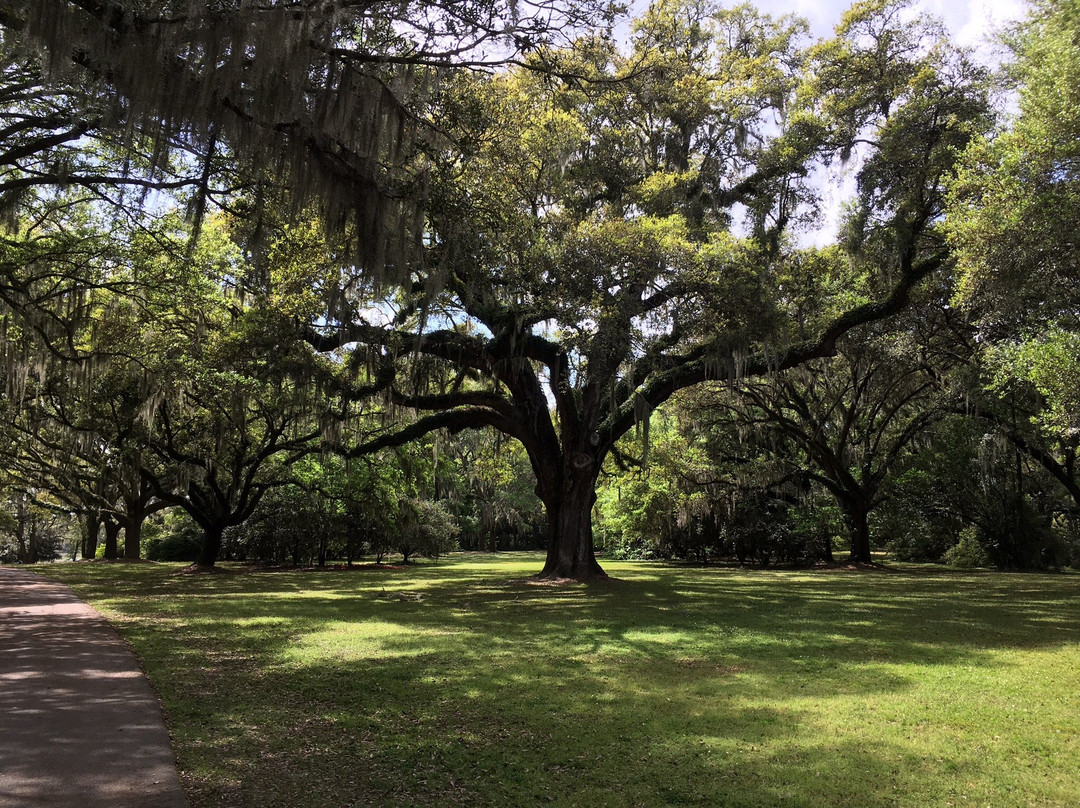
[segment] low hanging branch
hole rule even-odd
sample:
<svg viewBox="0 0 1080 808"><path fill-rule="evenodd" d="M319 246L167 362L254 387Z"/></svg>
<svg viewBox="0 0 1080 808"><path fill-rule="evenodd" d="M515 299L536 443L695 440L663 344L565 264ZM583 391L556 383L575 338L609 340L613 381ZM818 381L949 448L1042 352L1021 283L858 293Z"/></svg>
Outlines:
<svg viewBox="0 0 1080 808"><path fill-rule="evenodd" d="M154 144L153 166L163 167L176 141L223 142L248 166L273 167L285 178L293 204L315 203L333 232L350 233L357 264L378 280L403 281L418 251L424 228L421 207L426 192L424 175L410 166L418 137L437 137L424 107L439 74L462 66L492 68L593 20L611 18L605 2L562 3L473 0L456 3L333 0L309 4L273 0L255 5L240 0L203 6L172 0L100 2L96 0L6 0L0 7L0 25L24 41L43 44L48 52L47 71L54 81L95 82L112 122L130 139L147 138Z"/></svg>

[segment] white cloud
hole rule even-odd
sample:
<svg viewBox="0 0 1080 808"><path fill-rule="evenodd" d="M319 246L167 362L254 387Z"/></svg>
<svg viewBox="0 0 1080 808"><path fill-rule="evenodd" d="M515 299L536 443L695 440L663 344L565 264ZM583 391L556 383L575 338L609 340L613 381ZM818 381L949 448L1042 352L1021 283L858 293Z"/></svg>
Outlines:
<svg viewBox="0 0 1080 808"><path fill-rule="evenodd" d="M956 44L973 49L982 61L992 64L1000 63L1003 53L997 39L1002 29L1009 24L1026 16L1028 8L1024 0L967 0L961 3L954 0L922 0L928 12L942 18L948 28L954 35Z"/></svg>

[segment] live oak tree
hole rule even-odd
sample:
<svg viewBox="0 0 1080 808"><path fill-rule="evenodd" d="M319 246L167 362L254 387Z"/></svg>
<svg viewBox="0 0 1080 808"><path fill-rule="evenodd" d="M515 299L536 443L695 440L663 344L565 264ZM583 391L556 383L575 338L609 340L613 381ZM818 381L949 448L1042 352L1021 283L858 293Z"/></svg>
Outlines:
<svg viewBox="0 0 1080 808"><path fill-rule="evenodd" d="M984 329L1004 335L1055 323L1076 330L1077 278L1080 271L1075 228L1080 206L1080 9L1075 1L1033 3L1030 16L1007 36L1015 57L1006 70L1017 92L1018 114L992 137L979 138L967 149L950 196L948 233L957 255L962 281L957 298L981 317Z"/></svg>
<svg viewBox="0 0 1080 808"><path fill-rule="evenodd" d="M984 430L984 439L998 443L998 453L1014 457L1010 472L1013 517L1035 507L1049 508L1063 522L1075 526L1080 520L1080 468L1078 464L1080 440L1075 403L1078 387L1077 334L1054 326L1029 339L1003 339L982 342L972 354L970 369L959 388L965 395L954 403L954 411ZM1007 563L1031 566L1041 562L1029 559L1020 563L1014 555ZM1025 533L1022 515L1017 526L1020 534Z"/></svg>
<svg viewBox="0 0 1080 808"><path fill-rule="evenodd" d="M495 428L519 440L527 451L549 524L549 550L542 576L583 578L604 574L594 558L591 519L597 476L617 440L680 389L708 380L729 380L786 370L835 352L838 338L856 326L888 317L904 308L912 288L949 259L937 226L954 152L986 123L981 76L931 28L901 24L895 3L860 4L845 16L834 39L808 49L801 47L802 25L790 17L776 21L744 6L730 11L695 2L660 2L637 21L628 54L599 36L543 57L556 71L509 70L492 76L462 76L445 86L432 113L455 148L431 148L417 157L431 177L423 263L414 265L410 282L386 297L356 296L338 319L314 327L309 340L324 350L348 345L398 365L389 400L418 416L409 424L350 448L354 455L410 440L437 429ZM838 256L865 275L862 298L840 290L813 323L803 320L780 284L794 262L811 267L813 252L792 249L787 233L818 199L806 176L815 168L854 154L859 161L858 193Z"/></svg>
<svg viewBox="0 0 1080 808"><path fill-rule="evenodd" d="M100 4L83 0L5 3L0 22L23 41L46 43L53 80L81 76L132 142L149 142L152 171L179 141L203 167L193 209L201 211L219 150L262 163L292 184L291 207L315 198L329 231L347 237L355 271L307 323L310 344L353 354L351 366L368 367L392 406L420 414L411 424L345 449L359 455L443 428L494 427L519 440L528 454L551 531L545 575L583 578L602 573L593 556L590 516L597 474L616 441L676 391L703 381L781 371L834 352L838 338L856 326L902 310L913 287L949 259L938 233L942 188L954 153L982 126L984 103L977 73L929 27L902 25L896 4L862 3L844 18L834 40L805 49L799 22L764 18L746 7L724 12L699 3L659 2L638 22L628 54L599 34L558 49L545 44L552 26L518 21L499 4L226 4L193 17L190 3ZM840 256L866 273L865 296L836 295L826 314L807 327L780 284L790 266L808 255L792 248L788 233L819 201L808 175L818 167L852 158L858 161L858 194ZM206 417L210 435L257 423L260 435L302 436L299 422L271 425L247 405L262 402L260 383L226 377L236 366L222 360L165 402L188 401L168 418ZM490 74L447 73L497 40L528 58L523 66ZM238 321L253 350L276 351L289 342L280 318L262 317L264 340L246 312ZM209 450L168 439L159 455L190 467ZM204 406L215 387L235 392L243 407Z"/></svg>
<svg viewBox="0 0 1080 808"><path fill-rule="evenodd" d="M48 488L56 502L84 517L84 555L93 556L102 523L106 529L106 555L116 557L119 530L125 530L124 555L138 558L140 529L145 516L163 506L146 487L132 454L138 454L138 417L123 401L113 358L130 355L125 346L98 346L95 333L122 299L135 309L146 285L130 271L134 237L142 238L141 250L183 250L162 227L160 210L143 210L148 193L194 188L205 194L212 189L190 165L193 154L187 151L182 168L167 158L156 161L139 149L147 142L124 138L116 129L115 109L95 87L51 77L40 52L19 36L24 25L11 25L5 8L0 36L0 118L3 122L0 156L0 205L5 221L0 243L0 351L4 415L19 435L7 462L28 487Z"/></svg>
<svg viewBox="0 0 1080 808"><path fill-rule="evenodd" d="M418 242L425 176L403 162L417 131L435 134L417 114L446 69L504 64L580 25L610 19L606 7L592 2L561 4L481 0L449 4L422 2L229 2L201 8L188 2L102 3L79 0L13 0L0 5L4 61L5 151L0 155L4 200L12 208L26 189L42 188L48 205L53 188L76 186L116 204L109 190L132 185L152 190L194 187L189 207L197 228L211 201L230 204L214 185L230 157L259 175L271 167L298 210L312 200L333 234L346 241L357 264L376 277L402 277L402 260ZM75 269L65 274L63 258L31 233L11 241L42 256L50 271L35 279L12 275L0 280L0 295L12 320L37 336L32 354L7 351L16 382L31 367L86 358L70 343L84 319L85 294L102 280ZM240 430L259 420L274 449L282 449L283 432L298 429L285 401L253 394L249 385L216 379L205 394L217 393L214 384L260 408L259 414L202 402L213 433ZM262 466L262 453L231 465L234 485L211 486L196 509L218 513L213 531L247 512L247 504L223 504L237 490L248 491L253 464ZM156 450L159 460L205 467L206 447L182 447L175 432ZM175 383L168 396L150 390L151 411L193 398L192 386L178 391ZM161 200L153 196L118 206L120 215L138 219ZM105 136L124 165L117 171L89 141ZM171 488L145 468L160 498ZM172 481L195 494L190 480L183 476ZM280 345L270 336L263 348L278 354ZM203 483L218 472L202 467Z"/></svg>
<svg viewBox="0 0 1080 808"><path fill-rule="evenodd" d="M112 379L86 387L75 388L61 373L54 372L46 382L36 387L33 404L24 406L9 427L17 435L17 443L4 459L23 487L47 490L60 509L82 516L84 532L82 550L84 557L94 558L102 525L106 528L105 558L120 558L119 530L124 532L123 558L139 559L142 527L147 517L167 506L141 477L140 457L144 429L138 411L127 406L134 396L108 389Z"/></svg>
<svg viewBox="0 0 1080 808"><path fill-rule="evenodd" d="M1004 70L1010 87L1016 90L1017 111L996 134L974 141L962 157L961 170L951 190L947 224L948 235L956 253L961 281L956 298L978 323L983 351L982 363L992 387L975 395L975 411L1002 432L1020 452L1034 460L1062 485L1076 507L1080 500L1076 460L1080 439L1076 417L1080 379L1077 281L1080 277L1080 253L1077 248L1076 228L1080 207L1080 4L1070 1L1033 3L1029 17L1005 35L1013 57ZM1017 399L1026 401L1017 418Z"/></svg>
<svg viewBox="0 0 1080 808"><path fill-rule="evenodd" d="M226 217L215 217L206 222L196 248L179 254L149 254L136 271L161 280L123 322L131 341L141 346L135 361L128 366L140 391L143 428L139 476L158 500L184 509L204 533L198 566L213 567L219 555L223 530L247 520L267 491L289 483L288 468L316 449L336 400L324 393L319 377L336 373L337 368L315 357L281 316L296 300L285 294L277 309L268 310L268 287L240 286L252 297L242 298L236 286L279 277L273 249L268 255L272 265L251 269Z"/></svg>
<svg viewBox="0 0 1080 808"><path fill-rule="evenodd" d="M124 475L123 453L110 437L129 431L107 391L113 380L99 378L93 370L84 339L93 311L107 308L106 300L131 292L132 275L119 269L128 250L127 233L100 220L87 202L87 190L23 194L11 212L13 219L0 242L0 294L2 406L7 429L16 436L4 461L26 488L47 489L67 510L84 515L86 532L84 553L93 553L102 519L107 520L109 553L116 555L115 539L122 521L134 536L147 500L131 493L130 483L139 488L138 473ZM11 168L8 177L38 174L22 164ZM135 537L126 550L137 558L138 542Z"/></svg>
<svg viewBox="0 0 1080 808"><path fill-rule="evenodd" d="M27 491L17 484L12 487L0 484L0 561L7 562L32 563L38 561L51 561L60 557L65 539L70 529L70 520L55 501L49 501L48 491Z"/></svg>
<svg viewBox="0 0 1080 808"><path fill-rule="evenodd" d="M712 409L730 411L729 417L759 439L773 431L791 441L799 452L806 479L825 488L833 496L849 530L852 561L871 563L870 513L885 499L889 477L913 445L941 415L939 376L943 369L930 368L901 340L869 334L853 344L847 341L833 359L816 361L782 375L740 384L730 394L717 390Z"/></svg>
<svg viewBox="0 0 1080 808"><path fill-rule="evenodd" d="M144 219L132 227L101 230L85 222L77 252L46 248L53 243L66 245L73 234L71 211L55 228L38 221L38 236L18 243L17 255L28 255L26 244L37 245L25 269L33 281L23 285L34 302L15 311L5 341L6 413L18 435L9 464L29 482L47 487L71 508L86 514L89 527L105 523L107 556L117 556L116 538L123 528L125 558L138 558L142 523L148 515L164 507L181 506L205 532L200 564L210 566L217 559L223 529L246 519L267 489L287 483L286 466L315 449L325 419L318 416L334 403L318 387L318 361L301 341L283 338L277 325L292 299L286 293L274 313L267 313L265 296L243 300L236 290L244 260L222 216L205 221L198 243L192 246L189 227L178 213L161 212L154 228ZM108 249L89 250L86 245L108 242ZM278 279L275 271L250 275ZM322 362L324 374L336 371Z"/></svg>

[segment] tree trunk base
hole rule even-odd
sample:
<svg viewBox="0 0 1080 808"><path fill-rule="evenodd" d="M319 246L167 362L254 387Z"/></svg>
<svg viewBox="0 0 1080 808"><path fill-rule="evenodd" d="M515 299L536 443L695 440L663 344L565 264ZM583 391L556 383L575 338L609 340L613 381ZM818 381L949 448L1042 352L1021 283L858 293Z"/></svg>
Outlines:
<svg viewBox="0 0 1080 808"><path fill-rule="evenodd" d="M555 564L549 563L538 573L534 577L535 579L554 583L567 582L585 582L597 580L606 580L609 576L594 558L587 563L571 565Z"/></svg>
<svg viewBox="0 0 1080 808"><path fill-rule="evenodd" d="M190 574L209 573L216 573L222 571L212 563L208 564L197 561L192 563L188 566L183 568L182 572Z"/></svg>

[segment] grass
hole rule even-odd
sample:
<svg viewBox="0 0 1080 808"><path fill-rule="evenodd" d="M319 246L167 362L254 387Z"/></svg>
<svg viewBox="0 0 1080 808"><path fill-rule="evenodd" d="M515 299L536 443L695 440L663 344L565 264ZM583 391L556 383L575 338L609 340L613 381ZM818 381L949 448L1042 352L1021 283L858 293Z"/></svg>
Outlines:
<svg viewBox="0 0 1080 808"><path fill-rule="evenodd" d="M595 586L544 586L526 580L541 564L534 555L459 556L403 570L186 574L165 565L56 565L45 568L104 611L136 649L163 701L192 808L298 806L793 806L829 808L887 806L1075 806L1080 804L1080 576L963 573L913 568L879 571L748 571L609 562L606 567L618 580Z"/></svg>

